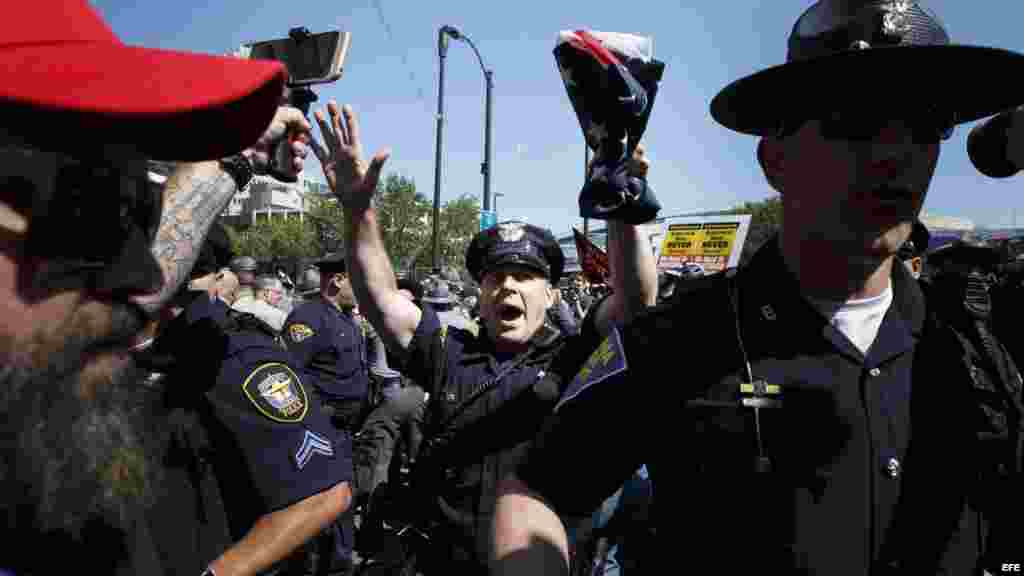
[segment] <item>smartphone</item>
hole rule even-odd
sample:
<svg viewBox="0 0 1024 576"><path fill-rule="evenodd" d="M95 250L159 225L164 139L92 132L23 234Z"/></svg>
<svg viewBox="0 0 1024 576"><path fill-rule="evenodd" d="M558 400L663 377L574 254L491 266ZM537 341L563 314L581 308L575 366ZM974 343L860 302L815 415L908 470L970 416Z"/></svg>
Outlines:
<svg viewBox="0 0 1024 576"><path fill-rule="evenodd" d="M245 58L276 60L282 62L286 67L289 73L288 85L292 87L334 82L341 77L345 58L351 41L351 33L341 31L331 31L313 34L307 28L292 28L288 38L261 41L242 45L239 55Z"/></svg>

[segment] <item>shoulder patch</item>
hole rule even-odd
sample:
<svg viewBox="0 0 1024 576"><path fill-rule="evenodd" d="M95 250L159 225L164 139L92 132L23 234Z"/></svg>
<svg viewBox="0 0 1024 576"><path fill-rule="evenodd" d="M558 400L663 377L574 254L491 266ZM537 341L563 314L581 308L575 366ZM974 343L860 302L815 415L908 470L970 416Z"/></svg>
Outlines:
<svg viewBox="0 0 1024 576"><path fill-rule="evenodd" d="M307 394L298 377L287 365L280 363L267 363L259 366L249 374L243 382L242 387L244 394L256 407L258 411L275 422L288 423L299 423L306 417L309 405Z"/></svg>
<svg viewBox="0 0 1024 576"><path fill-rule="evenodd" d="M626 370L628 366L622 345L618 329L612 326L608 335L591 355L570 384L553 410L557 410L563 405L577 396L591 386L598 383Z"/></svg>
<svg viewBox="0 0 1024 576"><path fill-rule="evenodd" d="M308 325L300 323L296 323L289 326L288 331L289 338L295 343L299 343L316 334Z"/></svg>

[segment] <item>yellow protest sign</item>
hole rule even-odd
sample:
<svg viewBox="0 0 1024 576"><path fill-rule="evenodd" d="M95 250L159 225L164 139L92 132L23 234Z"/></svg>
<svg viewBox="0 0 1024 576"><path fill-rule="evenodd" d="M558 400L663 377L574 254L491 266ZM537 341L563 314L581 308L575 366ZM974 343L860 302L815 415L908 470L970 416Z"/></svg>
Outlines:
<svg viewBox="0 0 1024 576"><path fill-rule="evenodd" d="M700 264L709 274L737 264L750 222L750 215L736 215L734 216L684 217L665 223L657 264L659 271L672 269L687 263Z"/></svg>
<svg viewBox="0 0 1024 576"><path fill-rule="evenodd" d="M661 250L662 257L681 258L688 256L694 256L700 253L704 235L703 224L697 223L693 224L670 224L666 231Z"/></svg>
<svg viewBox="0 0 1024 576"><path fill-rule="evenodd" d="M728 257L731 252L739 226L739 222L730 222L726 223L708 223L704 224L703 237L701 245L701 249L702 255L707 256Z"/></svg>

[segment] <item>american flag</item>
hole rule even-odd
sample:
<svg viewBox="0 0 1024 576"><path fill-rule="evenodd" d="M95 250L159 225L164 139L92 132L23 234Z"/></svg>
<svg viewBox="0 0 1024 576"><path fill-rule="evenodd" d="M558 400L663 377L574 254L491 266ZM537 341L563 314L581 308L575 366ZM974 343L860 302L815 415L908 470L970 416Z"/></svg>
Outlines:
<svg viewBox="0 0 1024 576"><path fill-rule="evenodd" d="M577 253L577 258L582 270L590 282L595 283L606 283L610 275L610 271L607 253L591 241L578 230L574 226L573 230Z"/></svg>
<svg viewBox="0 0 1024 576"><path fill-rule="evenodd" d="M560 32L554 54L562 79L588 145L595 151L595 162L580 197L581 216L602 219L616 219L638 223L647 221L655 216L660 206L643 179L628 174L628 162L645 132L665 65L653 57L653 38L629 34L578 30Z"/></svg>

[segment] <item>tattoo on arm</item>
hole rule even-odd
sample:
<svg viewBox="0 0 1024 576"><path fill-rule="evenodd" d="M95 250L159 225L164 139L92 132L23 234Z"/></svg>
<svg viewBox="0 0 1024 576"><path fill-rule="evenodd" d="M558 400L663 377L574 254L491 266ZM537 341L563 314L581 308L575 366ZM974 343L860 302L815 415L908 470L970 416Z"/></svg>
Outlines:
<svg viewBox="0 0 1024 576"><path fill-rule="evenodd" d="M211 226L236 192L236 185L231 176L221 170L217 162L205 162L194 164L181 164L167 181L164 192L164 204L161 222L151 251L163 271L164 284L160 292L145 303L148 312L153 312L161 308L173 295L187 278L198 257L200 249Z"/></svg>

